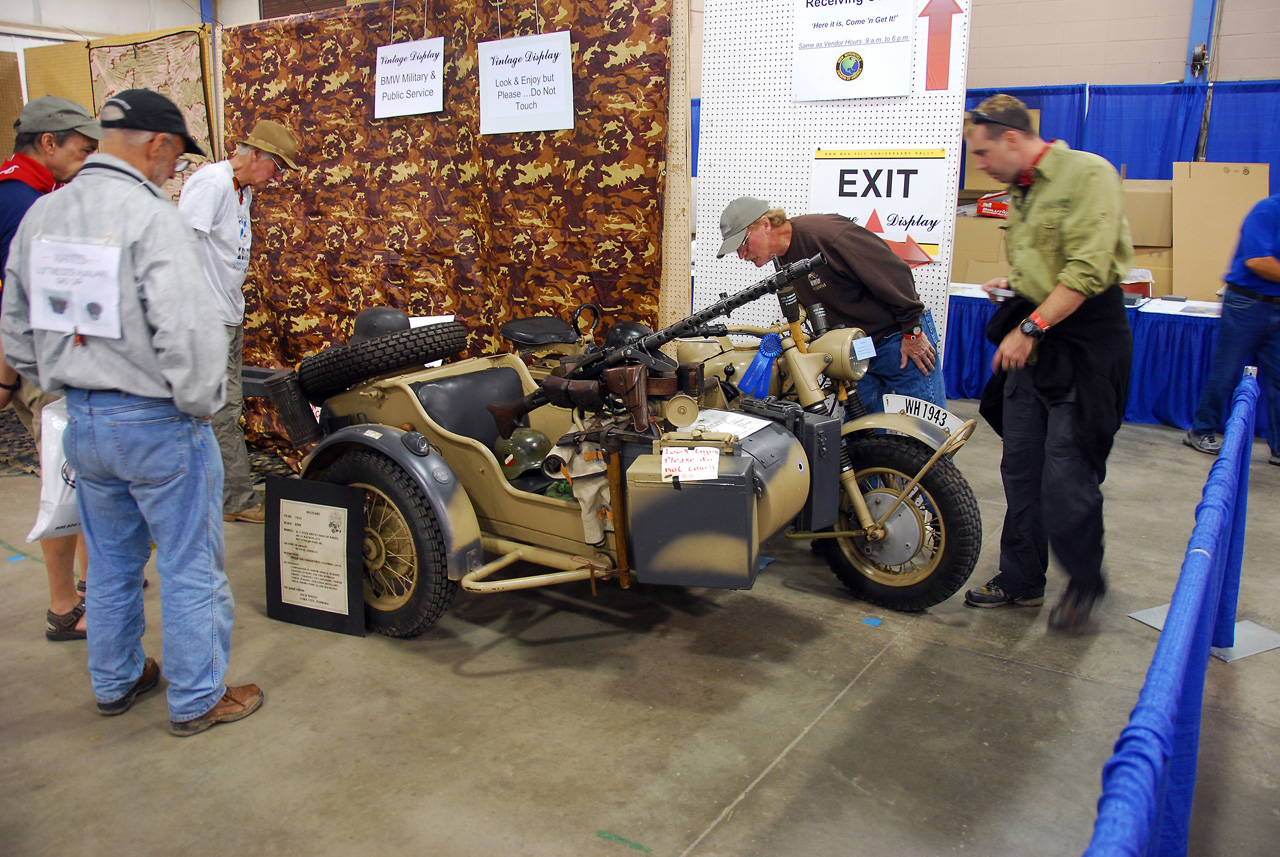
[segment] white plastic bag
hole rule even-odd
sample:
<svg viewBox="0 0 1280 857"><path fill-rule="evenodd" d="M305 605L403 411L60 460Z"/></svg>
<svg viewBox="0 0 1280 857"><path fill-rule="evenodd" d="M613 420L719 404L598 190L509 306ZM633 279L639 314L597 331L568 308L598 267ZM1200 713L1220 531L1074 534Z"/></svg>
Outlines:
<svg viewBox="0 0 1280 857"><path fill-rule="evenodd" d="M43 407L41 417L41 492L36 524L26 538L27 542L58 536L73 535L81 532L75 492L75 473L66 460L63 448L63 438L68 421L65 397Z"/></svg>

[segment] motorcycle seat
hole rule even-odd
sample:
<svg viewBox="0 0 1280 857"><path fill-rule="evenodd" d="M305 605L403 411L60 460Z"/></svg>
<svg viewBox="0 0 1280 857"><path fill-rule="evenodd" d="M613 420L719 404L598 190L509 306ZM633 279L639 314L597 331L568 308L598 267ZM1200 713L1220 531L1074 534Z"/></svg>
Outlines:
<svg viewBox="0 0 1280 857"><path fill-rule="evenodd" d="M499 367L422 382L411 387L429 417L446 431L474 439L491 449L498 437L498 428L493 416L486 407L490 402L505 403L521 398L524 394L519 374L513 368Z"/></svg>
<svg viewBox="0 0 1280 857"><path fill-rule="evenodd" d="M553 344L575 344L578 340L578 334L567 321L553 316L539 316L512 320L500 325L500 333L506 339L522 346L537 347Z"/></svg>

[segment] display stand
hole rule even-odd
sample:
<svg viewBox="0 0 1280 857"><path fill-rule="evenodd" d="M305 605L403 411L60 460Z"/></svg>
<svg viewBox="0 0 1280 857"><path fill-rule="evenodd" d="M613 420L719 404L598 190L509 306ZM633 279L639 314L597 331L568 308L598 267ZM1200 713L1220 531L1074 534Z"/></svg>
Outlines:
<svg viewBox="0 0 1280 857"><path fill-rule="evenodd" d="M273 619L350 635L364 636L363 573L364 490L358 488L306 480L267 477L265 550L267 615Z"/></svg>

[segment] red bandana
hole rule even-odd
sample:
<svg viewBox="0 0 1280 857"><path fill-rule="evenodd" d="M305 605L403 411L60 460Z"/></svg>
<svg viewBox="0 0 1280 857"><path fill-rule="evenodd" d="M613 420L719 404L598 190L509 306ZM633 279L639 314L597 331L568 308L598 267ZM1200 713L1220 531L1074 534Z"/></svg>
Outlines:
<svg viewBox="0 0 1280 857"><path fill-rule="evenodd" d="M1048 151L1054 140L1049 140L1044 147L1029 166L1018 175L1016 182L1017 186L1024 189L1029 188L1033 183L1035 179L1035 169L1039 162Z"/></svg>
<svg viewBox="0 0 1280 857"><path fill-rule="evenodd" d="M0 181L17 180L26 184L42 194L50 193L55 188L56 183L51 173L43 164L24 154L19 153L14 155L0 166Z"/></svg>

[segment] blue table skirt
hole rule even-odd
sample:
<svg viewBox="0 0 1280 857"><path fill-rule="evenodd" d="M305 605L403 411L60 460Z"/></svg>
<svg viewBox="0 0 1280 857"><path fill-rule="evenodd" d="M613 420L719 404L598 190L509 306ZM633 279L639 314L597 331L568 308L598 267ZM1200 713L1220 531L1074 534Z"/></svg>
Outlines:
<svg viewBox="0 0 1280 857"><path fill-rule="evenodd" d="M1134 350L1125 420L1130 422L1164 424L1189 429L1201 390L1208 377L1219 323L1217 317L1144 313L1131 306L1127 311L1134 338ZM985 327L997 308L987 299L951 294L949 301L943 370L948 398L979 398L992 373L991 364L996 348L985 339ZM1258 396L1255 434L1264 437L1267 423L1266 389Z"/></svg>

